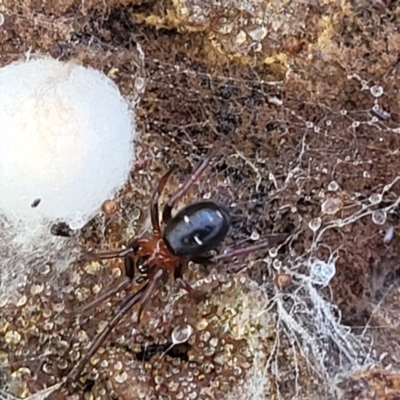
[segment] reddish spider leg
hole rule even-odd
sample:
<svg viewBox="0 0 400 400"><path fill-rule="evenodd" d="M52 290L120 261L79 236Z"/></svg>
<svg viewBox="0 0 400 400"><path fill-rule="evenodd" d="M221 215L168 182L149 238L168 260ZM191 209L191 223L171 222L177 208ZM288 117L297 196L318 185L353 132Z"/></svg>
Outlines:
<svg viewBox="0 0 400 400"><path fill-rule="evenodd" d="M175 205L186 193L189 189L200 177L208 166L212 158L218 154L219 150L218 148L215 148L209 152L209 153L195 168L190 176L186 180L183 184L181 188L171 197L165 205L163 210L162 219L163 223L167 224L171 220L172 216L172 210Z"/></svg>
<svg viewBox="0 0 400 400"><path fill-rule="evenodd" d="M163 175L158 184L157 188L154 192L152 196L150 205L151 219L153 230L154 235L161 237L162 233L160 225L159 214L159 207L158 203L160 195L166 184L169 177L175 168L173 166L167 173Z"/></svg>
<svg viewBox="0 0 400 400"><path fill-rule="evenodd" d="M71 317L87 312L112 296L118 293L128 287L131 282L133 278L134 271L133 270L134 268L125 262L125 277L119 282L114 286L102 294L94 300L66 314ZM128 247L128 248L121 251L108 251L96 253L95 254L89 253L88 256L92 259L108 259L120 257L127 257L136 247L137 249L137 244L135 242Z"/></svg>
<svg viewBox="0 0 400 400"><path fill-rule="evenodd" d="M126 276L116 285L99 296L94 300L85 305L78 308L67 313L67 317L74 317L85 313L95 307L99 305L104 301L123 290L129 286L131 282L131 277Z"/></svg>
<svg viewBox="0 0 400 400"><path fill-rule="evenodd" d="M229 248L225 249L224 253L218 255L212 258L213 262L223 261L230 258L235 257L240 257L249 255L253 252L267 248L279 244L289 236L286 234L282 234L271 237L271 240L265 240L259 243L242 248L237 249L233 248Z"/></svg>
<svg viewBox="0 0 400 400"><path fill-rule="evenodd" d="M104 330L97 335L91 345L87 353L83 356L74 369L72 369L68 376L68 380L76 381L80 375L86 365L90 359L97 351L101 345L114 328L131 308L140 301L144 293L150 284L146 284L143 288L136 293L130 296L121 306L118 312L115 316L109 323Z"/></svg>
<svg viewBox="0 0 400 400"><path fill-rule="evenodd" d="M160 267L154 274L151 280L147 283L137 292L126 299L119 309L115 316L108 324L105 329L96 336L91 345L88 351L73 370L69 373L68 378L69 380L76 381L91 358L94 355L105 340L112 331L133 306L139 303L138 320L139 322L142 312L145 310L149 300L159 282L162 280L165 275L165 270Z"/></svg>

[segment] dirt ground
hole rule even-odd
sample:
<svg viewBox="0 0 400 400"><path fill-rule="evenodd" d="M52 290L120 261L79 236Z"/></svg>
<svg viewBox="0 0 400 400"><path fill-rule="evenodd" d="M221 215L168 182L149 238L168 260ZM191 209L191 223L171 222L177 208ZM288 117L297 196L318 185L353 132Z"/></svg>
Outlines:
<svg viewBox="0 0 400 400"><path fill-rule="evenodd" d="M227 1L225 6L213 1L86 1L2 0L0 6L4 20L0 28L0 66L34 53L96 67L114 80L123 94L137 104L137 162L129 183L118 198L118 214L98 217L80 232L79 241L85 249L117 248L146 229L148 204L155 183L170 166L180 165L165 192L169 195L213 145L221 148L221 154L180 205L205 196L229 205L236 217L226 246L235 246L246 241L270 240L273 250L258 251L245 260L223 264L208 278L199 268L188 272L189 281L201 280L201 286L212 294L200 303L173 294L175 285L168 284L153 301L153 305L137 327L130 317L119 325L76 383L62 381L85 352L97 331L115 314L116 307L103 307L90 317L66 318L62 312L86 303L99 288L107 287L119 278L119 261L102 264L77 262L59 278L60 291L46 286L52 271L33 277L20 304L5 303L0 314L0 384L10 396L26 398L60 382L64 384L49 397L64 399L295 399L399 399L399 319L400 85L400 4L396 1ZM173 329L188 324L195 327L191 339L169 351ZM248 395L258 356L263 383L261 394ZM332 280L314 271L316 264L334 268ZM261 321L257 319L266 298L275 299ZM243 310L247 310L251 321L242 331ZM328 303L316 308L316 293ZM290 278L281 288L276 282ZM138 93L142 77L145 87ZM14 340L19 331L23 339Z"/></svg>

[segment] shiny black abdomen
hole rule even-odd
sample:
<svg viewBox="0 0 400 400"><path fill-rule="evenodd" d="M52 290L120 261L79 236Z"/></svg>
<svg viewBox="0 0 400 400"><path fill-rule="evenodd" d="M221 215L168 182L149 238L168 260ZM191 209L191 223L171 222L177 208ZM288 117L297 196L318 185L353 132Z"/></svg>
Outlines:
<svg viewBox="0 0 400 400"><path fill-rule="evenodd" d="M168 223L164 231L164 240L168 248L174 255L181 256L198 255L214 249L220 245L225 238L230 228L230 215L228 209L221 205L211 201L204 201L189 205L177 213Z"/></svg>

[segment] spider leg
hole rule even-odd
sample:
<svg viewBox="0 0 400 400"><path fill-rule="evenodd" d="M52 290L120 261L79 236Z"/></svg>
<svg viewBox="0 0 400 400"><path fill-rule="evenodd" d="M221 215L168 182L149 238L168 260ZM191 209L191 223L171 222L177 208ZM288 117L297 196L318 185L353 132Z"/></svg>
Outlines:
<svg viewBox="0 0 400 400"><path fill-rule="evenodd" d="M113 295L118 293L129 285L134 278L135 262L132 251L125 256L124 261L125 277L120 280L115 286L103 293L93 301L83 306L78 308L67 314L69 318L71 317L82 314L93 308L109 298ZM137 249L136 245L132 244L131 248L135 247Z"/></svg>
<svg viewBox="0 0 400 400"><path fill-rule="evenodd" d="M69 317L73 317L84 313L97 306L112 296L118 293L122 290L126 288L131 282L131 278L127 276L121 280L115 286L103 293L98 297L94 300L85 305L74 310L64 315Z"/></svg>
<svg viewBox="0 0 400 400"><path fill-rule="evenodd" d="M234 248L229 248L225 249L223 253L218 255L214 257L214 262L223 261L233 257L239 257L246 256L256 251L270 247L274 247L274 246L279 244L289 236L286 234L279 234L281 235L272 236L270 239L272 240L264 240L259 243L236 249Z"/></svg>
<svg viewBox="0 0 400 400"><path fill-rule="evenodd" d="M162 236L160 225L159 216L159 208L158 201L162 191L166 184L169 177L174 170L174 167L162 176L159 182L157 187L152 196L150 204L150 209L151 219L154 235Z"/></svg>
<svg viewBox="0 0 400 400"><path fill-rule="evenodd" d="M84 255L90 260L100 260L125 257L131 253L136 253L139 247L139 243L137 240L133 240L127 247L127 248L122 250L108 251L96 252L84 251Z"/></svg>
<svg viewBox="0 0 400 400"><path fill-rule="evenodd" d="M184 267L187 266L188 261L186 259L185 261L180 263L178 267L174 269L174 279L178 286L185 290L189 293L189 295L193 294L196 290L192 288L190 284L189 284L183 279L182 274Z"/></svg>
<svg viewBox="0 0 400 400"><path fill-rule="evenodd" d="M204 299L206 293L202 291L193 288L189 283L184 280L182 276L182 272L188 261L182 263L175 269L174 274L174 279L178 286L186 291L187 291L188 295L191 297L196 301L200 301L200 300ZM202 256L199 256L199 259L203 260L202 262L204 263L204 260L208 260L210 259L211 255L206 255ZM190 261L198 262L193 260L195 259L194 258L190 258Z"/></svg>
<svg viewBox="0 0 400 400"><path fill-rule="evenodd" d="M199 178L205 170L209 164L211 160L220 150L216 147L210 151L208 155L196 166L192 173L186 180L183 184L181 188L170 198L164 207L162 217L162 221L167 224L171 217L172 210L174 206L184 195L188 190Z"/></svg>
<svg viewBox="0 0 400 400"><path fill-rule="evenodd" d="M103 331L97 334L88 351L81 359L73 370L69 373L68 378L69 380L76 381L79 377L84 368L90 359L97 351L107 337L126 314L134 305L140 301L143 295L147 290L149 284L146 284L136 293L127 298L121 306L116 314Z"/></svg>
<svg viewBox="0 0 400 400"><path fill-rule="evenodd" d="M159 283L167 277L166 269L162 268L157 269L153 275L149 277L149 282L146 286L146 288L141 297L140 302L140 306L138 312L138 323L139 323L142 315L146 310L149 304L149 302L157 287Z"/></svg>
<svg viewBox="0 0 400 400"><path fill-rule="evenodd" d="M265 240L265 242L260 243L242 248L236 249L231 248L225 249L223 253L216 256L214 259L215 262L222 261L224 261L230 258L235 257L246 256L250 254L255 251L267 248L271 246L269 242Z"/></svg>
<svg viewBox="0 0 400 400"><path fill-rule="evenodd" d="M188 292L188 295L196 300L199 300L203 298L205 293L195 289L188 283L182 278L178 278L177 277L176 282L180 288L181 288Z"/></svg>

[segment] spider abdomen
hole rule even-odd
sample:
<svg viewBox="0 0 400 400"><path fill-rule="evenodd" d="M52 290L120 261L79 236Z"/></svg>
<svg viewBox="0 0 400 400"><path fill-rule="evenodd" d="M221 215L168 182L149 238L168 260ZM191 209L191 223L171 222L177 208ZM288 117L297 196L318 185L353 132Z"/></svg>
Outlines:
<svg viewBox="0 0 400 400"><path fill-rule="evenodd" d="M176 214L168 223L164 231L164 240L169 250L176 256L185 256L202 254L219 246L225 238L230 228L230 214L226 207L211 201L205 201L192 204L186 207Z"/></svg>

